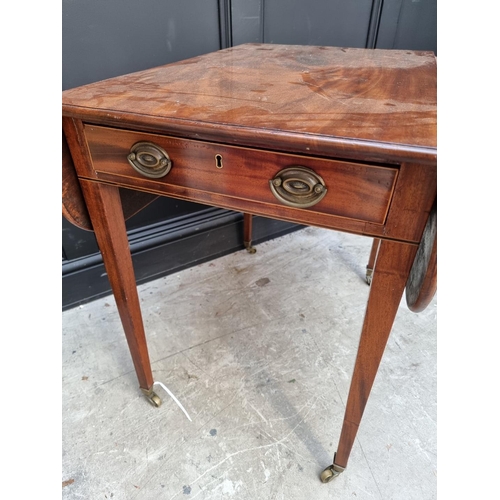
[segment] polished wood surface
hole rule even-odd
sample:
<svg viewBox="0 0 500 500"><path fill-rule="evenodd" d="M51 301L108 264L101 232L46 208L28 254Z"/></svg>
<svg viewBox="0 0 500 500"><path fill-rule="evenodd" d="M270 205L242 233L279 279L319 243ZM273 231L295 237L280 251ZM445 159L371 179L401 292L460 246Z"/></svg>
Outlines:
<svg viewBox="0 0 500 500"><path fill-rule="evenodd" d="M324 179L330 193L309 211L355 220L383 224L386 218L398 171L394 166L388 167L278 153L253 149L224 146L218 144L173 138L152 134L143 134L101 127L85 126L85 135L92 159L92 170L81 173L86 176L116 182L133 182L135 186L142 187L175 197L186 198L213 205L223 204L231 208L237 208L235 199L255 202L254 212L264 215L276 214L276 206L283 208L269 188L269 182L280 170L293 165L301 165L311 169ZM140 141L152 142L167 150L173 165L171 171L164 177L152 180L146 178L131 167L127 159L131 146ZM302 212L295 209L291 218L299 222ZM222 168L217 168L215 155L222 157Z"/></svg>
<svg viewBox="0 0 500 500"><path fill-rule="evenodd" d="M153 383L118 189L124 188L149 194L169 196L244 212L244 239L251 239L251 213L375 237L378 248L366 312L335 464L345 468L411 269L413 282L418 284L414 308L424 307L433 291L428 276L435 274L435 246L423 265L415 265L416 256L427 237L430 217L436 205L436 67L433 53L298 46L249 44L63 92L63 127L71 157L114 292L141 388L149 390ZM327 193L313 206L289 206L273 194L270 182L280 171L299 165L323 178ZM167 150L173 166L165 177L152 179L136 171L126 160L131 147L144 140ZM290 190L299 193L306 189L301 179L291 179Z"/></svg>
<svg viewBox="0 0 500 500"><path fill-rule="evenodd" d="M155 130L191 138L222 141L231 144L271 148L295 152L300 151L321 154L397 161L414 159L436 162L436 64L433 52L396 51L342 48L247 44L172 64L106 80L64 92L63 114L96 123L133 125L136 129Z"/></svg>

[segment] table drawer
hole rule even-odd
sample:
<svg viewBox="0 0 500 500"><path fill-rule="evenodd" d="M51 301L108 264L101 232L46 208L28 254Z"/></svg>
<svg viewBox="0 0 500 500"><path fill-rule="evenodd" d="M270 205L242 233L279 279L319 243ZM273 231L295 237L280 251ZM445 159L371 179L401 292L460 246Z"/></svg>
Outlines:
<svg viewBox="0 0 500 500"><path fill-rule="evenodd" d="M211 196L222 196L226 199L250 200L262 204L279 205L384 225L398 173L397 167L364 164L231 146L146 133L140 133L89 125L85 125L85 133L91 154L93 170L91 175L127 186L148 189L171 196L185 198L201 202L209 200ZM128 160L131 150L136 157ZM159 160L166 153L163 163Z"/></svg>

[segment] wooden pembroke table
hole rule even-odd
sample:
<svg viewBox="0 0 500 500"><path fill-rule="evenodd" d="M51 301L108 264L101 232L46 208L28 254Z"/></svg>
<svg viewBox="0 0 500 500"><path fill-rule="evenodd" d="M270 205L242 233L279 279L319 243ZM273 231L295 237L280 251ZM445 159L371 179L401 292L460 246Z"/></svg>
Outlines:
<svg viewBox="0 0 500 500"><path fill-rule="evenodd" d="M244 45L65 91L63 95L63 214L75 224L95 232L123 325L140 386L152 404L161 404L153 389L153 379L124 220L160 194L245 213L245 244L251 252L251 214L358 234L375 238L366 278L371 286L338 447L332 463L320 476L325 483L344 471L405 287L408 306L417 313L431 301L436 288L436 116L436 65L434 53L426 52L255 44Z"/></svg>

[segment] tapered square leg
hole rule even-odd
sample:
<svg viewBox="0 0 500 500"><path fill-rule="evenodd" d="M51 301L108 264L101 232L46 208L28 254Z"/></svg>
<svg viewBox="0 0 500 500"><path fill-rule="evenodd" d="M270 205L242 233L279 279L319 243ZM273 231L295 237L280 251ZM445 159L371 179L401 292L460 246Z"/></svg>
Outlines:
<svg viewBox="0 0 500 500"><path fill-rule="evenodd" d="M151 392L153 384L153 380L145 335L133 267L118 187L84 180L80 180L83 193L109 280L115 299L141 389L147 394Z"/></svg>
<svg viewBox="0 0 500 500"><path fill-rule="evenodd" d="M338 446L334 459L333 465L324 470L321 478L324 482L328 482L346 467L379 365L381 361L404 290L413 261L417 250L416 246L381 240L378 252L356 359L348 397L344 419Z"/></svg>

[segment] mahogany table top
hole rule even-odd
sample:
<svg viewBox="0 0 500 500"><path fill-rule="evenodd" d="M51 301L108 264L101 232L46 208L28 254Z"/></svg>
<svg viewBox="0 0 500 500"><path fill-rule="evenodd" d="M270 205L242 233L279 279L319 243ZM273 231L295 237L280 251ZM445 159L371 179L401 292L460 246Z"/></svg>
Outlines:
<svg viewBox="0 0 500 500"><path fill-rule="evenodd" d="M414 160L434 164L437 156L436 126L437 120L436 97L436 59L432 52L257 44L245 44L233 48L67 90L63 94L63 115L118 127L122 121L135 125L138 129L151 130L193 138L237 143L241 145L275 148L308 154L329 155L341 149L345 157L362 155L363 159L390 161Z"/></svg>

